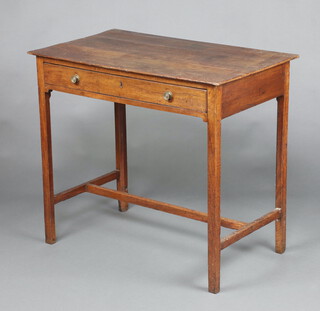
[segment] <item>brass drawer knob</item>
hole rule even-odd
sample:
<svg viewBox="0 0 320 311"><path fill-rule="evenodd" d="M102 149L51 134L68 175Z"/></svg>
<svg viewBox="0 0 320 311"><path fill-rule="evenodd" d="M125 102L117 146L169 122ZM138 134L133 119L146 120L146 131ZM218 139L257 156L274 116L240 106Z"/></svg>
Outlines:
<svg viewBox="0 0 320 311"><path fill-rule="evenodd" d="M71 77L71 81L73 84L77 84L80 82L80 78L79 75L75 74Z"/></svg>
<svg viewBox="0 0 320 311"><path fill-rule="evenodd" d="M170 91L166 91L163 96L164 100L169 101L171 101L173 98L173 93Z"/></svg>

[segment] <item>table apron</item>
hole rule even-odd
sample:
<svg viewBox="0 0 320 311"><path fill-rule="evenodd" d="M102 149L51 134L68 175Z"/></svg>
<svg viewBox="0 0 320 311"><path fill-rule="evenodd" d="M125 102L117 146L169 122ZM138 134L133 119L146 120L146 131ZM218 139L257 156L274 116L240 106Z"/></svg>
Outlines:
<svg viewBox="0 0 320 311"><path fill-rule="evenodd" d="M286 64L282 64L243 78L226 84L222 86L222 118L230 116L264 102L280 96L284 94L285 68Z"/></svg>
<svg viewBox="0 0 320 311"><path fill-rule="evenodd" d="M110 74L77 68L47 63L44 63L44 84L47 89L55 90L73 94L117 102L167 111L174 112L196 116L205 119L207 111L207 89L199 88L156 81L140 79L133 77ZM164 94L169 94L170 97L166 99ZM76 77L75 82L72 82L72 77Z"/></svg>

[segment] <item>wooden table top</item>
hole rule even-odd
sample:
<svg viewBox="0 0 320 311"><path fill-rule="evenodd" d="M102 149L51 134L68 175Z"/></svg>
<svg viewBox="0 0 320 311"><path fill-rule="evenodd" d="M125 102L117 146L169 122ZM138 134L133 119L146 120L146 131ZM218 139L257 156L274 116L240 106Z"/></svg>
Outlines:
<svg viewBox="0 0 320 311"><path fill-rule="evenodd" d="M298 57L294 54L282 53L239 47L179 39L121 30L113 29L99 34L29 52L31 54L43 57L56 59L110 69L182 80L215 85L220 85L286 62Z"/></svg>

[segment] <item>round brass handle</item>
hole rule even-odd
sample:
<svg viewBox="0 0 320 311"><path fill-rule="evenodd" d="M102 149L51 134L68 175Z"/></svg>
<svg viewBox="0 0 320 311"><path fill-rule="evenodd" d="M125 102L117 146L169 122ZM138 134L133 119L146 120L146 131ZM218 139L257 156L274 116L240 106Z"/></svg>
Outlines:
<svg viewBox="0 0 320 311"><path fill-rule="evenodd" d="M78 74L74 74L71 78L71 82L74 84L78 84L80 82L80 78Z"/></svg>
<svg viewBox="0 0 320 311"><path fill-rule="evenodd" d="M169 101L171 101L173 98L173 93L170 91L166 91L163 96L164 100Z"/></svg>

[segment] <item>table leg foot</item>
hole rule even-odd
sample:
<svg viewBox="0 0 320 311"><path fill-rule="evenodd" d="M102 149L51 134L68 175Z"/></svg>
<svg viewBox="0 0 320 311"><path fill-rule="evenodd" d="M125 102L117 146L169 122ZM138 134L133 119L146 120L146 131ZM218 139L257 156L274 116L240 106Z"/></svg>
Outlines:
<svg viewBox="0 0 320 311"><path fill-rule="evenodd" d="M45 243L46 242L48 244L55 244L56 243L56 239L48 239L50 238L46 239Z"/></svg>
<svg viewBox="0 0 320 311"><path fill-rule="evenodd" d="M120 212L124 212L128 210L128 204L127 202L119 201L118 202L119 210Z"/></svg>

